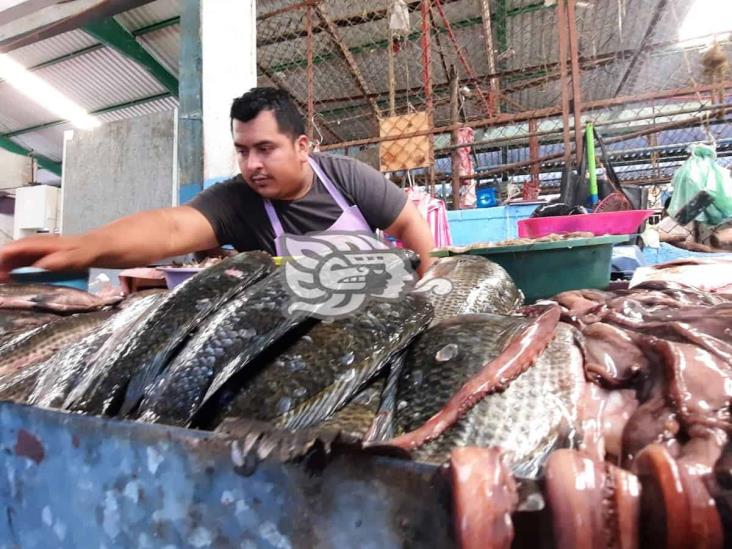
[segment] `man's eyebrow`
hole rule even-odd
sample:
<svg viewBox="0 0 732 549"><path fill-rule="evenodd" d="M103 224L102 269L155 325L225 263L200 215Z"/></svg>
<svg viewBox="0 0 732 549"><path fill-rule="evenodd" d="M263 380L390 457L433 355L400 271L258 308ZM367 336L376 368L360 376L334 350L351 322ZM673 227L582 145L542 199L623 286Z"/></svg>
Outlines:
<svg viewBox="0 0 732 549"><path fill-rule="evenodd" d="M269 145L273 145L274 143L273 141L267 140L262 140L264 141L260 141L253 144L253 147L259 147ZM234 147L237 148L247 148L247 145L236 142L234 142Z"/></svg>

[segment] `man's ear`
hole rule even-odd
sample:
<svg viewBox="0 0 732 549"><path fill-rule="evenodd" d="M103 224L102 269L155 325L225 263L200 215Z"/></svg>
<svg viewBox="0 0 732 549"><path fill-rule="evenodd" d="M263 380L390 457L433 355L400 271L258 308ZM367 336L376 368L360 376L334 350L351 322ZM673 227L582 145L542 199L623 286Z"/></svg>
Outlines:
<svg viewBox="0 0 732 549"><path fill-rule="evenodd" d="M310 152L310 144L309 140L307 136L303 134L298 137L295 142L295 146L302 161L307 161L308 156Z"/></svg>

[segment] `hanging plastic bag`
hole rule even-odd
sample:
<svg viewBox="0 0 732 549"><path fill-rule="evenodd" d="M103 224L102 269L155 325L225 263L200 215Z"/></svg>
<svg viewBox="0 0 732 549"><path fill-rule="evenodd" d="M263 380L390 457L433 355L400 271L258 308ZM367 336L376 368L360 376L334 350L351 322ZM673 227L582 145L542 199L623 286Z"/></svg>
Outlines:
<svg viewBox="0 0 732 549"><path fill-rule="evenodd" d="M391 15L389 25L389 27L394 36L401 37L409 35L411 29L409 11L407 4L402 0L393 0L391 8Z"/></svg>
<svg viewBox="0 0 732 549"><path fill-rule="evenodd" d="M695 220L708 225L717 225L732 217L732 178L727 170L716 162L716 153L713 147L703 144L695 144L690 147L691 156L674 174L672 181L673 194L668 209L669 214L673 217L687 204L702 191L706 191L713 199L713 203L697 216Z"/></svg>
<svg viewBox="0 0 732 549"><path fill-rule="evenodd" d="M406 191L408 198L416 207L422 217L427 221L433 236L434 243L436 248L440 248L452 245L451 235L449 227L445 202L432 196L423 189L418 188L411 185ZM388 239L393 247L403 248L403 244L398 240L392 237Z"/></svg>

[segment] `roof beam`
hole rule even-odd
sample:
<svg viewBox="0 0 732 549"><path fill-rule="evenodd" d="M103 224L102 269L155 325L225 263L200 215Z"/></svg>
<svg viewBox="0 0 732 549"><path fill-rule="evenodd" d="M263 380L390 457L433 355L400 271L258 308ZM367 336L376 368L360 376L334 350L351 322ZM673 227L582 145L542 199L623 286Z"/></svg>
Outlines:
<svg viewBox="0 0 732 549"><path fill-rule="evenodd" d="M92 21L126 11L148 3L153 0L57 0L51 4L29 13L25 10L16 11L13 17L8 17L9 21L0 25L0 52L7 52L54 36L80 27ZM48 2L37 4L42 6Z"/></svg>
<svg viewBox="0 0 732 549"><path fill-rule="evenodd" d="M32 151L16 143L8 138L0 136L0 147L10 152L23 156L27 156L35 159L40 167L60 176L62 172L61 163L52 160L44 156L33 153Z"/></svg>
<svg viewBox="0 0 732 549"><path fill-rule="evenodd" d="M166 98L172 94L166 92L158 94L106 107L90 112L89 114L95 115L113 112L151 102L156 100ZM0 134L0 138L9 138L45 129L63 124L69 121L62 119L52 121L40 124L5 133L6 134Z"/></svg>
<svg viewBox="0 0 732 549"><path fill-rule="evenodd" d="M104 48L105 44L99 43L59 56L26 68L30 72L55 65L62 62L73 59L82 55ZM180 24L180 17L177 16L172 18L157 22L132 31L133 36L137 37L169 27ZM4 82L1 78L0 82Z"/></svg>
<svg viewBox="0 0 732 549"><path fill-rule="evenodd" d="M56 3L56 0L6 0L0 10L0 24L4 24L9 23L27 15Z"/></svg>
<svg viewBox="0 0 732 549"><path fill-rule="evenodd" d="M166 69L137 41L132 33L128 31L112 17L89 23L82 28L88 33L101 42L117 51L123 55L137 62L174 96L178 98L178 80Z"/></svg>

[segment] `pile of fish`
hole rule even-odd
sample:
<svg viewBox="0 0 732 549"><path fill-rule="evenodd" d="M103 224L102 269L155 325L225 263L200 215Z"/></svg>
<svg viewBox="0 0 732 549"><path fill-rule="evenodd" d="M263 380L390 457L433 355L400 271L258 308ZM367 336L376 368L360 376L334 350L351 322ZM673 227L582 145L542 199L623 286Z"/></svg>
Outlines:
<svg viewBox="0 0 732 549"><path fill-rule="evenodd" d="M323 320L287 311L291 296L281 271L265 252L246 252L213 264L171 291L139 292L120 302L61 287L0 285L0 398L54 409L209 430L240 437L243 454L290 459L314 440L347 442L355 447L448 467L453 484L456 537L464 547L552 546L557 547L718 547L732 543L732 424L732 296L667 281L648 281L630 289L573 291L524 307L522 294L502 267L476 255L460 255L439 260L416 286L396 301L372 299L349 316Z"/></svg>

